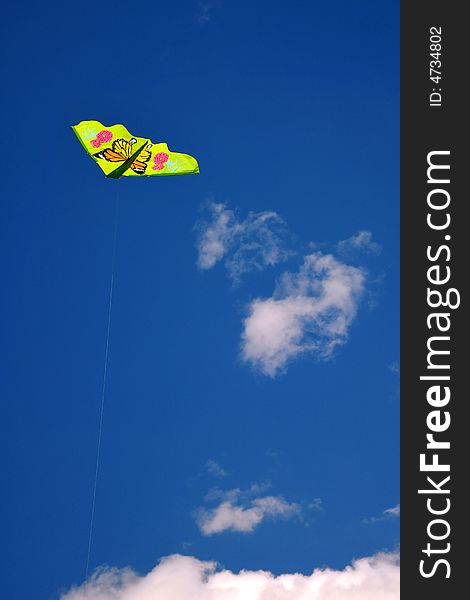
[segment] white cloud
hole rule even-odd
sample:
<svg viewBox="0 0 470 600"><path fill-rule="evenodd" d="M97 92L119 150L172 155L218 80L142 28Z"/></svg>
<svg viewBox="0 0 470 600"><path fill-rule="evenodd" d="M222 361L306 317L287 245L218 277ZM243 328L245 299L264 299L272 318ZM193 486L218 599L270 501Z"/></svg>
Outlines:
<svg viewBox="0 0 470 600"><path fill-rule="evenodd" d="M392 518L396 518L400 517L400 504L398 504L393 507L384 510L380 516L376 517L372 517L363 519L363 522L369 524L383 521L388 520Z"/></svg>
<svg viewBox="0 0 470 600"><path fill-rule="evenodd" d="M364 289L365 275L361 269L347 265L335 259L332 255L315 252L305 257L303 264L298 273L284 273L272 297L265 299L256 299L250 304L242 335L242 358L273 378L278 372L283 371L290 360L304 353L311 353L319 359L328 359L337 345L345 343L350 325L356 315L358 304Z"/></svg>
<svg viewBox="0 0 470 600"><path fill-rule="evenodd" d="M342 570L316 569L308 576L299 573L276 575L266 571L243 571L236 573L226 569L218 569L216 562L204 562L190 556L174 555L164 558L148 574L141 576L129 569L103 569L95 573L90 580L81 586L73 588L61 596L61 600L275 600L399 600L399 573L398 554L383 553L357 560Z"/></svg>
<svg viewBox="0 0 470 600"><path fill-rule="evenodd" d="M392 517L399 517L400 515L400 504L398 504L393 507L385 510L383 512L384 515Z"/></svg>
<svg viewBox="0 0 470 600"><path fill-rule="evenodd" d="M223 477L227 476L227 473L225 469L216 461L212 459L209 459L206 463L206 469L208 473L217 477Z"/></svg>
<svg viewBox="0 0 470 600"><path fill-rule="evenodd" d="M195 512L196 522L201 532L205 535L211 535L221 533L225 531L241 532L250 533L267 518L290 518L301 515L301 508L299 504L285 501L282 497L269 495L263 496L258 495L264 490L265 486L254 485L247 491L236 489L226 491L212 490L207 499L220 499L219 504L212 508L200 508Z"/></svg>
<svg viewBox="0 0 470 600"><path fill-rule="evenodd" d="M232 210L227 209L225 205L220 203L211 203L208 207L210 214L210 219L199 223L197 227L199 232L197 244L198 252L198 259L197 263L200 269L205 270L212 268L218 262L223 260L230 277L234 282L238 282L244 273L256 270L260 271L269 266L273 266L286 259L290 254L284 247L284 240L286 236L285 222L275 212L269 211L258 213L250 213L245 220L239 221Z"/></svg>
<svg viewBox="0 0 470 600"><path fill-rule="evenodd" d="M373 240L372 232L365 230L361 230L349 238L343 240L338 243L338 251L342 254L348 255L352 253L361 252L377 255L381 253L381 246Z"/></svg>
<svg viewBox="0 0 470 600"><path fill-rule="evenodd" d="M223 204L212 203L209 207L212 215L212 221L199 224L200 232L198 243L198 266L202 269L210 269L221 259L228 250L229 240L233 227L234 215L232 211L226 209Z"/></svg>

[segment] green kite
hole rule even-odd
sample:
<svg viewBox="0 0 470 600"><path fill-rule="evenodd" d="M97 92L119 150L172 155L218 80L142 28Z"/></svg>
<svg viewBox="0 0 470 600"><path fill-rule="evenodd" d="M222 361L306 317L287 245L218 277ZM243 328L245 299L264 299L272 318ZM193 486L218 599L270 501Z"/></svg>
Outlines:
<svg viewBox="0 0 470 600"><path fill-rule="evenodd" d="M166 143L153 144L149 139L133 136L129 132L123 125L119 124L107 127L96 121L90 120L81 122L72 128L86 151L99 165L107 177L116 179L122 176L161 176L191 174L199 174L199 167L196 159L189 155L169 151Z"/></svg>

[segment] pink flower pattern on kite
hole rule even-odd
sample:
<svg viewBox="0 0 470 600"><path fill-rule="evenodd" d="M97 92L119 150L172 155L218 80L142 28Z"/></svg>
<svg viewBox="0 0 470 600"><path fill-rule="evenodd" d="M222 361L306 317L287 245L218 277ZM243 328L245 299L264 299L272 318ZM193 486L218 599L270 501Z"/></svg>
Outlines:
<svg viewBox="0 0 470 600"><path fill-rule="evenodd" d="M113 136L112 132L108 130L101 130L96 136L96 138L91 140L90 143L94 148L98 148L102 145L100 144L106 143L112 140Z"/></svg>
<svg viewBox="0 0 470 600"><path fill-rule="evenodd" d="M154 157L154 164L152 168L154 170L160 170L164 169L165 165L169 158L168 154L167 154L163 152L159 152L161 153L157 153Z"/></svg>
<svg viewBox="0 0 470 600"><path fill-rule="evenodd" d="M111 131L107 130L102 130L97 134L96 139L97 139L99 143L105 143L109 141L113 138L113 135Z"/></svg>

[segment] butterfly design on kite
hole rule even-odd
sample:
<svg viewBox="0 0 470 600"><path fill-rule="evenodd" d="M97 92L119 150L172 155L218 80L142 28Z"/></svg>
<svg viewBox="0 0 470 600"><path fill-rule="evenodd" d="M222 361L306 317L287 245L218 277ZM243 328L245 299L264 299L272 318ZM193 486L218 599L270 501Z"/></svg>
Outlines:
<svg viewBox="0 0 470 600"><path fill-rule="evenodd" d="M131 158L133 153L133 146L138 141L134 138L127 140L119 138L114 140L111 148L108 148L93 155L94 157L111 162L122 163ZM152 144L148 144L137 156L130 166L131 169L136 173L141 175L145 174L148 162L151 156L151 151Z"/></svg>

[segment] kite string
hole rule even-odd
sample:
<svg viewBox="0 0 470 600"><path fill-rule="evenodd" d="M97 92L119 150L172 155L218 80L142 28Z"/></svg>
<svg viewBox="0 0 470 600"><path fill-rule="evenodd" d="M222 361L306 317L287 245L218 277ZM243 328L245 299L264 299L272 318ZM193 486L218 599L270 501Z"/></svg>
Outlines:
<svg viewBox="0 0 470 600"><path fill-rule="evenodd" d="M114 283L114 276L118 220L119 200L119 186L117 186L117 191L115 205L115 216L112 259L107 320L107 328L105 350L103 373L100 412L97 444L95 470L92 498L92 502L87 553L85 579L88 579L93 533L95 510L97 485L99 472L103 421L105 401L107 377L111 321Z"/></svg>

